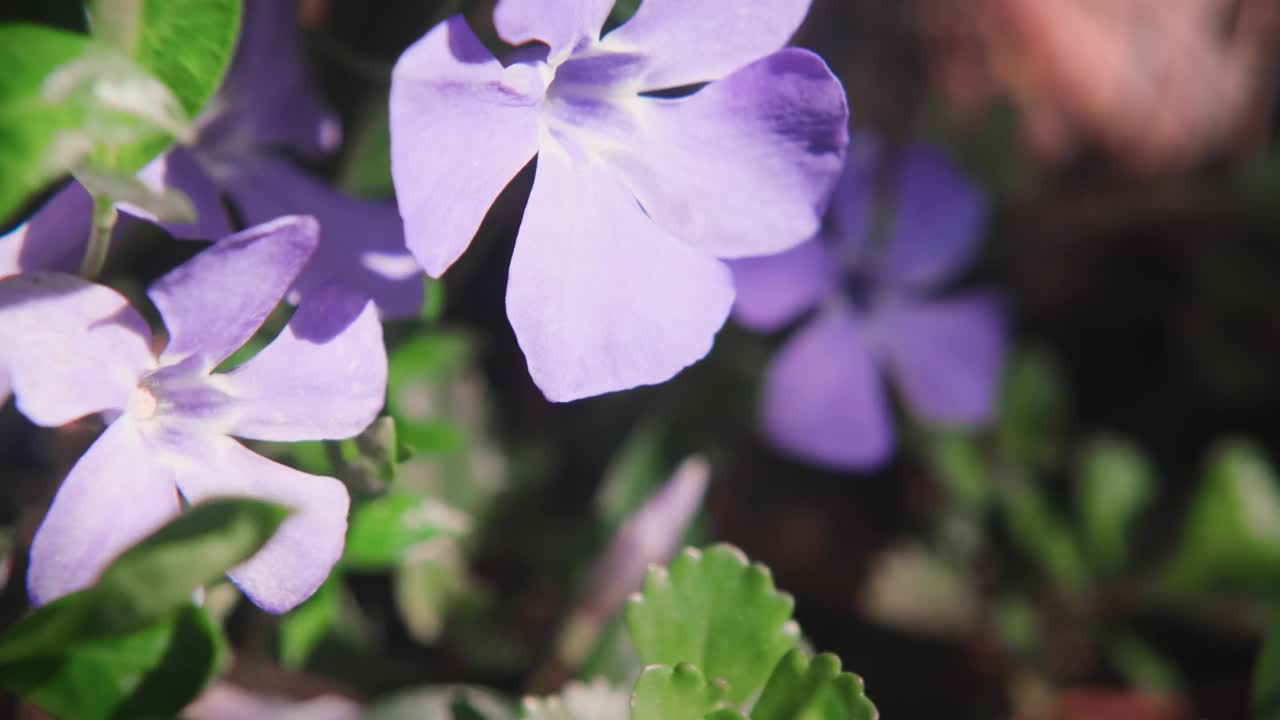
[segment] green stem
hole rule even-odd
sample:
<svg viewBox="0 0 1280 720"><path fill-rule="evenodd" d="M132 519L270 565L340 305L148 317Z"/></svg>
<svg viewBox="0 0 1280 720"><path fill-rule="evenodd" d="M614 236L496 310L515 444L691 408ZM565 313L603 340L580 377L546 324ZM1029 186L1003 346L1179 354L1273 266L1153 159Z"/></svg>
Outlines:
<svg viewBox="0 0 1280 720"><path fill-rule="evenodd" d="M104 195L94 195L93 221L87 246L80 270L80 275L87 279L95 279L102 271L109 251L112 233L117 220L117 212L111 199Z"/></svg>

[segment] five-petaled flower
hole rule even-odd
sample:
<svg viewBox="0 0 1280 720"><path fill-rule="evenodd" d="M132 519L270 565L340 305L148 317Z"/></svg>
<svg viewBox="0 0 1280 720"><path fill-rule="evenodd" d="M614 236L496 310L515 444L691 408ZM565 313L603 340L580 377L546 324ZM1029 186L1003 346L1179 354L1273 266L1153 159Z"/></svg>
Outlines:
<svg viewBox="0 0 1280 720"><path fill-rule="evenodd" d="M804 49L781 49L806 15L811 0L739 0L729 3L682 0L644 0L629 22L600 37L614 0L500 0L493 16L499 36L515 46L540 41L498 62L459 15L437 26L401 56L393 73L391 96L392 169L409 248L430 275L439 276L466 250L494 199L536 154L536 173L510 264L506 310L535 382L550 400L563 401L664 381L708 352L733 303L734 289L725 259L776 253L802 242L817 230L830 187L838 177L848 136L844 90L821 59ZM656 92L704 85L681 97L654 97Z"/></svg>
<svg viewBox="0 0 1280 720"><path fill-rule="evenodd" d="M320 246L289 292L292 302L327 284L341 284L372 299L385 318L413 317L420 310L423 295L421 271L405 249L403 227L393 204L348 197L305 173L280 152L313 160L335 151L342 137L339 121L307 80L298 41L295 0L248 0L236 56L219 93L198 120L196 138L191 147L175 146L140 171L139 180L156 191L172 186L189 196L197 216L195 223L161 223L166 230L179 239L217 239L233 231L222 197L225 192L248 225L260 224L286 214L310 214L319 220L322 231ZM92 220L92 200L86 188L73 180L27 222L0 240L0 275L39 270L77 271L84 253ZM136 207L120 203L123 216L154 221L155 217Z"/></svg>
<svg viewBox="0 0 1280 720"><path fill-rule="evenodd" d="M885 462L892 451L894 434L888 399L880 381L881 368L893 376L908 410L927 421L953 425L977 425L991 416L1006 343L1000 302L988 292L972 292L954 297L937 298L937 291L972 259L981 243L985 211L980 193L938 153L920 146L909 149L896 167L892 197L892 226L883 246L877 247L871 221L873 179L880 152L875 142L859 137L850 147L848 166L832 198L829 223L816 238L774 257L743 260L733 264L738 293L734 315L742 324L761 331L778 330L816 307L818 311L786 343L767 370L763 401L764 428L769 439L784 451L820 464L845 469L866 469Z"/></svg>
<svg viewBox="0 0 1280 720"><path fill-rule="evenodd" d="M250 360L226 374L213 371L258 330L315 251L319 228L312 217L286 217L222 239L154 283L147 292L163 319L170 338L162 353L153 353L148 325L120 294L72 275L45 272L13 275L0 280L0 368L7 370L19 410L38 425L55 426L99 412L110 424L65 478L32 544L28 584L33 601L46 602L89 585L116 554L180 512L180 495L192 504L216 495L249 496L278 502L295 510L270 542L254 557L228 574L257 605L275 613L290 609L315 591L342 553L349 500L344 486L334 478L311 476L261 457L230 437L275 441L347 438L363 430L383 405L387 368L377 311L367 300L346 288L318 288L302 302L282 334Z"/></svg>

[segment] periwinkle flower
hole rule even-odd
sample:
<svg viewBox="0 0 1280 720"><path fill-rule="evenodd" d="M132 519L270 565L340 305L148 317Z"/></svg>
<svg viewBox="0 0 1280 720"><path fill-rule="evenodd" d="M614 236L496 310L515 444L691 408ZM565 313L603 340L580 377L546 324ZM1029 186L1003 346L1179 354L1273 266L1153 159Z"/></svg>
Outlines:
<svg viewBox="0 0 1280 720"><path fill-rule="evenodd" d="M439 276L465 251L498 193L536 155L535 177L510 263L506 309L533 379L549 400L564 401L664 381L708 352L733 303L732 277L722 259L773 253L792 247L817 231L829 189L839 174L847 138L847 108L842 87L819 57L802 49L782 49L805 15L811 0L740 0L730 3L683 0L644 0L629 22L600 37L614 0L500 0L493 16L499 35L514 46L539 41L499 63L459 15L439 25L402 54L393 73L391 96L392 169L409 248L431 276ZM655 97L656 92L705 84L682 97Z"/></svg>
<svg viewBox="0 0 1280 720"><path fill-rule="evenodd" d="M908 411L926 421L966 427L990 418L1006 344L1001 303L991 294L979 291L939 297L942 287L970 262L980 246L985 212L981 194L939 154L922 146L911 147L897 165L891 200L893 214L886 242L878 248L869 229L874 169L879 153L875 144L860 138L850 146L849 163L833 195L829 222L817 237L783 254L733 263L738 294L734 315L743 324L758 331L774 331L815 310L774 358L766 374L762 408L766 436L780 449L811 462L842 469L866 469L886 462L894 446L893 421L881 374L892 376Z"/></svg>
<svg viewBox="0 0 1280 720"><path fill-rule="evenodd" d="M119 293L63 273L25 273L0 279L0 367L8 371L19 410L38 425L54 426L100 412L110 424L65 478L32 544L28 584L34 602L46 602L89 585L112 557L180 512L179 493L190 503L221 495L263 498L295 509L270 542L252 558L228 575L256 604L274 613L290 609L315 591L342 553L349 500L344 486L333 478L308 475L259 456L231 437L273 441L336 439L354 436L370 423L383 404L387 367L377 312L367 300L339 286L317 289L300 304L284 332L247 362L226 374L213 371L258 330L311 257L318 242L318 224L310 217L286 217L222 239L154 283L147 292L168 328L168 345L156 356L147 324Z"/></svg>
<svg viewBox="0 0 1280 720"><path fill-rule="evenodd" d="M220 91L197 122L196 140L190 147L176 146L146 166L138 175L143 184L157 190L166 186L179 189L190 197L197 216L196 223L160 223L168 232L181 239L216 239L233 231L223 198L229 196L244 221L253 226L287 214L310 214L319 220L323 235L313 258L290 290L292 303L316 289L336 282L372 298L386 319L416 315L422 304L421 271L404 247L403 228L394 204L350 198L300 170L285 154L313 161L333 152L341 141L341 124L306 79L296 27L295 0L248 0L236 56ZM72 181L49 201L33 218L0 240L0 276L31 270L76 271L84 254L92 217L92 199L80 182ZM118 207L125 216L155 222L155 217L136 207L122 203Z"/></svg>

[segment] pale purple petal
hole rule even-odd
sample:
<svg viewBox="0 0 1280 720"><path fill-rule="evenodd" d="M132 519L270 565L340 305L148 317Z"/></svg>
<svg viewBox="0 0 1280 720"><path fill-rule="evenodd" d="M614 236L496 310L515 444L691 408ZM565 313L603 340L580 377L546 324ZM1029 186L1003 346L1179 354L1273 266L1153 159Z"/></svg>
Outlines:
<svg viewBox="0 0 1280 720"><path fill-rule="evenodd" d="M822 60L806 50L788 49L767 57L686 98L640 100L642 137L616 139L623 148L607 158L619 171L648 214L676 238L724 259L781 252L811 237L818 231L830 191L841 172L848 140L848 112L843 89Z"/></svg>
<svg viewBox="0 0 1280 720"><path fill-rule="evenodd" d="M318 225L312 217L287 216L222 239L152 284L147 293L164 318L170 340L161 358L163 364L172 364L199 354L205 368L210 370L236 350L253 335L276 306L314 251L318 240Z"/></svg>
<svg viewBox="0 0 1280 720"><path fill-rule="evenodd" d="M72 180L25 222L0 238L0 277L21 272L48 271L74 273L79 270L89 237L93 219L93 200L89 193L79 182Z"/></svg>
<svg viewBox="0 0 1280 720"><path fill-rule="evenodd" d="M387 374L387 363L377 311L367 300L344 289L330 286L311 295L300 306L281 335L248 362L225 377L224 389L237 399L241 414L230 434L253 439L277 441L340 439L354 436L366 428L384 404Z"/></svg>
<svg viewBox="0 0 1280 720"><path fill-rule="evenodd" d="M550 47L550 61L557 62L578 47L597 41L614 4L614 0L499 0L494 13L494 24L500 36L509 44L518 46L533 41L543 42Z"/></svg>
<svg viewBox="0 0 1280 720"><path fill-rule="evenodd" d="M766 434L779 448L798 457L820 465L849 470L869 469L886 461L893 446L892 420L881 378L868 343L863 322L850 307L841 304L828 307L787 341L774 359L766 375L763 410Z"/></svg>
<svg viewBox="0 0 1280 720"><path fill-rule="evenodd" d="M247 223L256 224L287 214L310 214L320 222L320 240L315 252L291 288L289 301L296 302L328 283L339 284L373 300L385 319L416 317L420 310L423 298L423 279L421 268L405 247L403 223L394 203L367 200L350 197L309 176L284 159L262 155L242 162L224 182Z"/></svg>
<svg viewBox="0 0 1280 720"><path fill-rule="evenodd" d="M907 151L898 167L894 195L893 236L888 248L887 281L900 287L925 288L944 282L969 264L981 246L985 216L984 202L980 191L941 154L923 146L916 146Z"/></svg>
<svg viewBox="0 0 1280 720"><path fill-rule="evenodd" d="M943 424L971 425L983 423L992 416L1007 341L1000 302L988 294L973 294L963 297L932 302L898 302L877 308L875 318L878 337L893 375L909 409L923 419Z"/></svg>
<svg viewBox="0 0 1280 720"><path fill-rule="evenodd" d="M196 220L192 223L159 222L155 216L139 208L122 203L119 207L123 211L137 218L158 224L175 237L182 239L214 240L229 235L233 231L217 187L190 151L180 146L175 146L151 162L139 173L140 179L147 185L156 190L166 187L176 188L186 194L191 201L196 214Z"/></svg>
<svg viewBox="0 0 1280 720"><path fill-rule="evenodd" d="M56 273L29 273L0 279L0 368L8 373L19 410L37 425L56 426L96 412L125 407L141 376L155 365L148 326L123 296L115 291L71 275Z"/></svg>
<svg viewBox="0 0 1280 720"><path fill-rule="evenodd" d="M479 41L461 16L456 16L434 28L400 57L393 72L390 99L391 156L393 177L409 248L430 276L438 277L466 250L494 199L537 152L543 82L535 67L518 63L505 69Z"/></svg>
<svg viewBox="0 0 1280 720"><path fill-rule="evenodd" d="M744 326L757 331L774 331L793 321L806 311L812 308L835 288L838 280L838 270L830 253L820 239L811 239L781 254L731 261L736 296L733 312L735 319Z"/></svg>
<svg viewBox="0 0 1280 720"><path fill-rule="evenodd" d="M676 87L715 80L784 47L809 11L811 0L734 0L730 2L713 2L705 0L642 0L637 12L627 23L607 35L603 45L612 49L643 52L651 57L652 64L644 85L647 90Z"/></svg>
<svg viewBox="0 0 1280 720"><path fill-rule="evenodd" d="M298 4L296 0L249 0L245 5L241 31L235 57L218 95L211 106L212 119L200 132L200 144L205 148L225 145L286 147L304 156L315 157L335 151L341 140L341 124L308 77L297 24Z"/></svg>
<svg viewBox="0 0 1280 720"><path fill-rule="evenodd" d="M506 302L507 312L536 384L552 401L566 401L664 381L709 352L715 335L727 316L733 299L732 280L724 264L677 241L652 222L608 170L592 163L574 163L557 143L548 141L539 155L535 180L516 243L510 271Z"/></svg>
<svg viewBox="0 0 1280 720"><path fill-rule="evenodd" d="M323 582L341 555L346 532L349 497L343 484L330 477L308 475L260 456L226 436L188 438L186 446L191 464L177 478L183 496L193 504L215 497L248 497L276 503L293 510L268 543L254 556L228 573L237 586L258 606L272 613L286 612L307 599Z"/></svg>
<svg viewBox="0 0 1280 720"><path fill-rule="evenodd" d="M46 603L92 584L114 557L177 515L179 511L178 497L170 473L157 464L133 422L126 418L112 424L77 462L63 482L32 542L27 580L29 593L34 604Z"/></svg>

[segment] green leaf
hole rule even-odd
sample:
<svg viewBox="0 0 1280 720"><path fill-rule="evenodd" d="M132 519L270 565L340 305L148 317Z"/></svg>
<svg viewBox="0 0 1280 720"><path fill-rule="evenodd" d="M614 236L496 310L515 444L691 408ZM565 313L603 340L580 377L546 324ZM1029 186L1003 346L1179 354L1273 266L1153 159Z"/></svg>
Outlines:
<svg viewBox="0 0 1280 720"><path fill-rule="evenodd" d="M1000 402L999 437L1005 453L1017 466L1032 467L1052 466L1061 453L1064 433L1069 411L1068 395L1061 373L1051 355L1041 349L1023 350L1015 355L1006 371Z"/></svg>
<svg viewBox="0 0 1280 720"><path fill-rule="evenodd" d="M169 87L187 117L196 118L216 92L230 63L240 26L241 0L88 0L87 8L94 36L132 59ZM135 172L165 149L168 141L152 139L118 151L105 165L124 172Z"/></svg>
<svg viewBox="0 0 1280 720"><path fill-rule="evenodd" d="M417 548L443 537L457 536L467 531L469 520L466 515L433 499L410 494L395 493L376 498L359 504L351 516L342 564L344 568L365 571L381 570L401 565L407 561Z"/></svg>
<svg viewBox="0 0 1280 720"><path fill-rule="evenodd" d="M337 623L341 612L341 585L336 576L331 576L308 600L285 615L280 625L280 646L281 664L287 668L301 668L315 648Z"/></svg>
<svg viewBox="0 0 1280 720"><path fill-rule="evenodd" d="M642 593L631 599L627 611L628 628L644 663L674 666L687 662L698 666L709 677L729 683L729 699L737 705L760 690L779 659L798 642L799 628L790 620L794 604L790 596L776 590L769 570L761 565L751 565L741 551L727 545L716 545L703 552L687 549L676 557L668 569L656 568L647 576Z"/></svg>
<svg viewBox="0 0 1280 720"><path fill-rule="evenodd" d="M1211 451L1201 486L1191 504L1177 548L1165 568L1163 577L1165 589L1176 595L1244 589L1270 595L1280 594L1280 483L1260 449L1245 441L1228 441Z"/></svg>
<svg viewBox="0 0 1280 720"><path fill-rule="evenodd" d="M225 642L217 626L202 609L188 604L156 623L132 633L99 639L83 644L62 655L48 655L0 664L0 685L56 717L77 720L174 717L204 689L222 665L226 656Z"/></svg>
<svg viewBox="0 0 1280 720"><path fill-rule="evenodd" d="M1154 500L1155 486L1152 469L1138 448L1121 438L1107 436L1096 439L1085 450L1077 486L1079 507L1082 514L1084 544L1095 566L1103 572L1114 575L1124 571L1129 558L1129 544L1132 527L1138 516Z"/></svg>
<svg viewBox="0 0 1280 720"><path fill-rule="evenodd" d="M244 561L265 544L287 513L283 508L255 501L222 499L207 502L194 507L125 552L110 565L94 586L44 606L0 637L0 662L43 656L59 656L72 647L103 638L136 632L188 603L196 589L221 577L227 570Z"/></svg>
<svg viewBox="0 0 1280 720"><path fill-rule="evenodd" d="M865 694L862 680L852 673L842 672L840 660L835 655L823 654L811 658L804 651L797 649L790 652L779 662L759 699L750 713L751 720L875 720L878 716L877 710Z"/></svg>
<svg viewBox="0 0 1280 720"><path fill-rule="evenodd" d="M1252 680L1251 715L1254 720L1277 720L1280 716L1280 611L1273 608L1270 619L1255 666Z"/></svg>
<svg viewBox="0 0 1280 720"><path fill-rule="evenodd" d="M40 26L15 24L0 26L0 128L0 196L0 217L7 217L44 183L95 158L107 158L126 146L141 142L167 142L171 136L186 134L187 117L177 99L162 82L113 49L84 36Z"/></svg>
<svg viewBox="0 0 1280 720"><path fill-rule="evenodd" d="M628 720L628 694L611 686L601 679L589 684L571 682L558 695L546 698L526 698L522 705L524 720Z"/></svg>
<svg viewBox="0 0 1280 720"><path fill-rule="evenodd" d="M723 704L730 691L723 681L710 681L698 667L682 662L673 668L659 665L646 668L636 683L631 700L631 720L699 720ZM545 720L560 720L552 716L546 716Z"/></svg>

